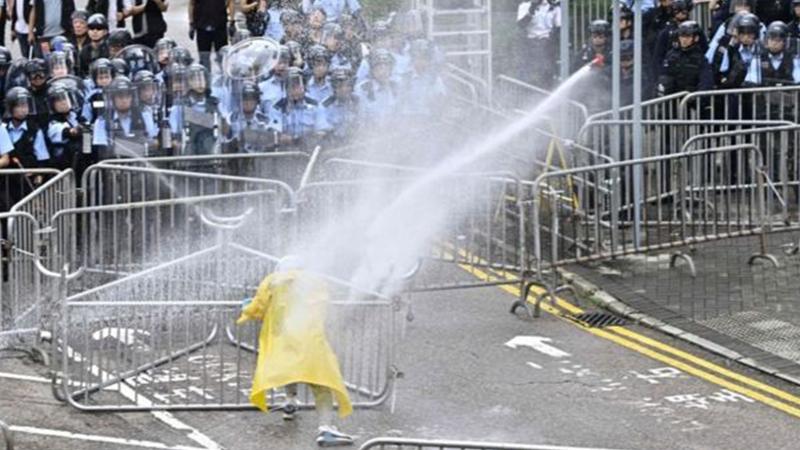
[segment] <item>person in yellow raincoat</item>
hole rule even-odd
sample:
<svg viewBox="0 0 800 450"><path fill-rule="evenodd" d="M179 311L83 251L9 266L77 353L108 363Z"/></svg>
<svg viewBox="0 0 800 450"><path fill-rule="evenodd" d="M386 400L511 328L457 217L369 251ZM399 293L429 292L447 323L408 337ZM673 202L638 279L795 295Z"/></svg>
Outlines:
<svg viewBox="0 0 800 450"><path fill-rule="evenodd" d="M241 324L251 320L263 321L259 337L259 351L250 399L253 404L263 411L268 411L267 396L271 389L286 387L287 401L283 407L285 420L291 420L297 405L297 383L309 384L315 399L315 407L319 415L320 424L317 442L320 446L349 445L353 443L353 438L341 432L334 426L333 402L335 397L340 417L344 418L352 413L352 406L339 367L338 361L326 338L325 329L326 308L329 296L326 284L322 279L300 269L300 261L295 257L285 257L278 265L276 271L264 278L252 300L246 300L237 324Z"/></svg>

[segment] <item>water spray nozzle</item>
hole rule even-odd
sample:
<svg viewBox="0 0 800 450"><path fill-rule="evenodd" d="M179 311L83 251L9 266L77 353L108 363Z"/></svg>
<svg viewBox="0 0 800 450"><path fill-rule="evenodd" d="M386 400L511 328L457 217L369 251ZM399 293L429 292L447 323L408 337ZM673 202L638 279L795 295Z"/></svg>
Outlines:
<svg viewBox="0 0 800 450"><path fill-rule="evenodd" d="M599 68L597 69L604 67L605 63L605 56L601 54L599 55L598 55L589 63L590 67L595 68Z"/></svg>

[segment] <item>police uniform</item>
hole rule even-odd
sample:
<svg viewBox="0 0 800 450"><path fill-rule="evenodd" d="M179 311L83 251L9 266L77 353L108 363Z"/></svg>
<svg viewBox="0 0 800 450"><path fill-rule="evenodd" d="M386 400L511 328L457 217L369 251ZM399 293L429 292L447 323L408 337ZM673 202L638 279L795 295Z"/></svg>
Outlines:
<svg viewBox="0 0 800 450"><path fill-rule="evenodd" d="M210 95L200 99L194 100L189 99L184 105L175 106L171 109L169 119L171 131L174 136L180 136L186 128L188 148L182 150L187 154L190 150L192 154L208 154L213 149L216 142L215 133L214 129L194 123L189 122L186 118L187 109L200 114L209 115L218 114L218 100Z"/></svg>
<svg viewBox="0 0 800 450"><path fill-rule="evenodd" d="M358 0L303 0L302 4L304 13L309 14L314 6L321 6L325 11L328 22L336 22L342 14L349 12L354 14L360 12L361 6Z"/></svg>
<svg viewBox="0 0 800 450"><path fill-rule="evenodd" d="M704 52L698 43L688 48L671 49L667 54L664 60L659 78L659 83L663 88L663 94L667 95L672 93L686 91L691 92L708 90L713 88L713 75L710 66L705 58Z"/></svg>
<svg viewBox="0 0 800 450"><path fill-rule="evenodd" d="M77 116L73 111L67 114L53 114L47 128L47 136L50 143L50 151L54 163L59 169L63 169L75 166L76 159L82 151L82 132L75 136L69 135L69 129L80 126Z"/></svg>
<svg viewBox="0 0 800 450"><path fill-rule="evenodd" d="M269 78L258 85L261 95L261 103L262 111L268 111L275 107L278 102L286 96L285 81L281 78L277 77L274 75Z"/></svg>
<svg viewBox="0 0 800 450"><path fill-rule="evenodd" d="M133 141L139 140L145 142L155 139L158 134L158 130L152 116L135 111L131 111L127 114L123 116L114 111L110 128L113 136L124 137ZM109 127L105 116L101 116L96 121L93 126L92 146L96 146L101 153L101 158L112 156L117 156L117 151L111 152L108 146L112 144L109 135ZM123 153L118 155L124 157L129 157L135 155L128 155Z"/></svg>
<svg viewBox="0 0 800 450"><path fill-rule="evenodd" d="M0 131L0 155L9 155L13 158L17 159L23 168L33 168L46 166L50 156L46 143L45 136L34 120L28 119L15 126L13 119L7 119Z"/></svg>
<svg viewBox="0 0 800 450"><path fill-rule="evenodd" d="M398 103L398 90L397 85L393 80L383 86L371 79L369 79L357 85L356 92L361 99L363 117L379 122L393 116L396 107Z"/></svg>
<svg viewBox="0 0 800 450"><path fill-rule="evenodd" d="M434 103L439 101L446 95L446 90L443 80L435 73L418 74L415 72L407 76L405 86L405 102L403 110L407 114L415 116L432 116Z"/></svg>
<svg viewBox="0 0 800 450"><path fill-rule="evenodd" d="M316 133L324 131L329 128L324 116L316 101L308 97L305 97L299 101L293 102L286 98L283 99L275 105L276 111L280 113L282 118L282 133L290 136L296 140L301 140L309 137Z"/></svg>
<svg viewBox="0 0 800 450"><path fill-rule="evenodd" d="M333 94L333 89L330 83L326 77L321 84L317 80L312 77L308 83L306 95L314 100L315 102L320 103L329 97Z"/></svg>
<svg viewBox="0 0 800 450"><path fill-rule="evenodd" d="M327 127L326 131L331 140L340 141L344 141L354 136L361 122L360 107L360 99L353 93L350 98L345 101L339 100L333 95L327 98L321 103L322 111Z"/></svg>
<svg viewBox="0 0 800 450"><path fill-rule="evenodd" d="M786 51L773 54L764 50L761 54L761 85L768 86L779 86L790 85L798 82L799 80L795 78L796 74L795 63L792 56Z"/></svg>
<svg viewBox="0 0 800 450"><path fill-rule="evenodd" d="M226 143L235 143L238 151L245 153L257 153L270 147L277 145L277 142L262 142L256 143L247 141L244 137L246 130L260 131L264 132L271 130L279 134L282 130L281 119L275 115L268 115L256 110L253 114L245 116L240 110L229 115L226 120L229 125L228 129L228 133L225 137Z"/></svg>

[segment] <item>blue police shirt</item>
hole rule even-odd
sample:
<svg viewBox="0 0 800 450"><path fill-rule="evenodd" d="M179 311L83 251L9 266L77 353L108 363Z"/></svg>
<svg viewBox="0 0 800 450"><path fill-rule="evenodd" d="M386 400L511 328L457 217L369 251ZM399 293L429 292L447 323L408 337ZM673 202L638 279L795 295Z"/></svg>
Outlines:
<svg viewBox="0 0 800 450"><path fill-rule="evenodd" d="M98 118L93 127L92 145L106 146L109 145L109 138L108 136L109 128L105 117ZM158 130L151 115L139 112L142 116L142 122L144 126L144 131L148 138L152 139L156 138L158 134ZM117 122L124 134L129 135L138 130L132 130L133 121L131 115L120 116L115 111L113 121Z"/></svg>
<svg viewBox="0 0 800 450"><path fill-rule="evenodd" d="M13 120L6 123L4 127L0 127L0 155L5 155L14 150L14 145L23 135L28 130L27 122L23 121L18 127L14 125ZM35 138L33 151L37 161L44 161L50 158L45 139L44 133L39 129Z"/></svg>

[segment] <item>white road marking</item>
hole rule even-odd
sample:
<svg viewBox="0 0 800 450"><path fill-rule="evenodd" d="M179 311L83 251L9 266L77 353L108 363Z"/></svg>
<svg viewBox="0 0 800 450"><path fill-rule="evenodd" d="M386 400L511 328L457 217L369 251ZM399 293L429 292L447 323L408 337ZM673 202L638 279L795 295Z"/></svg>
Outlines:
<svg viewBox="0 0 800 450"><path fill-rule="evenodd" d="M50 383L51 380L43 377L23 375L11 373L0 372L0 378L12 379L15 380L36 382L45 383Z"/></svg>
<svg viewBox="0 0 800 450"><path fill-rule="evenodd" d="M532 362L527 362L526 364L531 367L536 369L540 369L544 368L542 366Z"/></svg>
<svg viewBox="0 0 800 450"><path fill-rule="evenodd" d="M130 439L70 432L66 431L26 426L10 426L11 431L18 433L32 434L36 435L78 440L90 442L97 442L129 446L132 447L175 450L204 450L203 448L179 445L177 446L170 445L159 442Z"/></svg>
<svg viewBox="0 0 800 450"><path fill-rule="evenodd" d="M191 440L201 445L206 450L221 450L223 447L218 444L209 437L187 424L174 417L171 413L164 411L149 411L155 418L176 430L187 432L186 437ZM134 390L136 383L130 379L111 386L119 386L119 390L115 391L138 406L146 408L154 405L153 401ZM108 373L99 369L96 365L90 365L90 369L93 375L104 381L112 380L112 376ZM68 346L67 353L73 360L82 361L83 359L82 355Z"/></svg>
<svg viewBox="0 0 800 450"><path fill-rule="evenodd" d="M552 357L557 358L569 357L570 354L546 343L552 342L552 339L546 337L536 336L517 336L505 343L506 346L515 349L520 346L529 347L534 350Z"/></svg>

